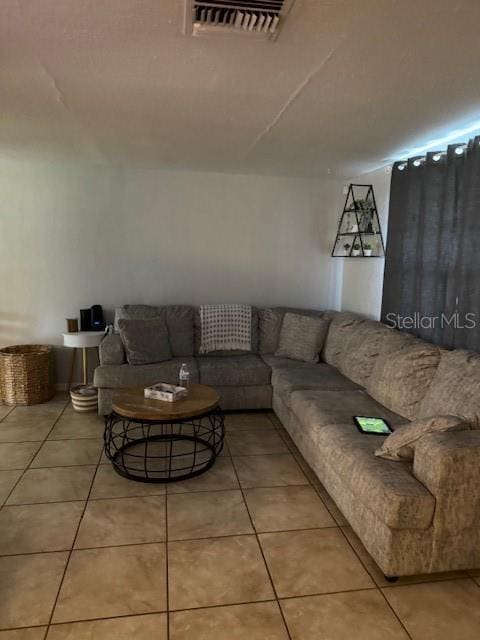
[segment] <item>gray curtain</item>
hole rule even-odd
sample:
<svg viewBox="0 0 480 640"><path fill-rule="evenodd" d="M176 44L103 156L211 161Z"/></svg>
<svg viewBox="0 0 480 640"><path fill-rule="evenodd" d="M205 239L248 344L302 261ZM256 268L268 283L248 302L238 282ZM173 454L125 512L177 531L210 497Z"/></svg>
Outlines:
<svg viewBox="0 0 480 640"><path fill-rule="evenodd" d="M392 172L387 243L382 306L382 320L390 325L400 321L403 329L427 340L448 347L480 350L480 136L470 141L461 156L454 152L459 145L452 145L437 161L431 152L416 167L413 158L406 163L395 163Z"/></svg>

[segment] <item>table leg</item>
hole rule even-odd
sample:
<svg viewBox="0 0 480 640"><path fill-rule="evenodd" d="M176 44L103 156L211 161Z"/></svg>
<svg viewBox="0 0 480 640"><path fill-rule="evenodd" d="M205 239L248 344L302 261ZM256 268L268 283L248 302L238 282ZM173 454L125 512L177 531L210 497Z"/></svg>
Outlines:
<svg viewBox="0 0 480 640"><path fill-rule="evenodd" d="M83 383L86 387L88 383L87 378L87 369L88 365L87 356L87 350L84 346L82 349L83 353Z"/></svg>
<svg viewBox="0 0 480 640"><path fill-rule="evenodd" d="M73 351L71 361L70 372L68 384L68 388L70 392L70 390L72 386L74 372L76 359L76 348L73 348Z"/></svg>

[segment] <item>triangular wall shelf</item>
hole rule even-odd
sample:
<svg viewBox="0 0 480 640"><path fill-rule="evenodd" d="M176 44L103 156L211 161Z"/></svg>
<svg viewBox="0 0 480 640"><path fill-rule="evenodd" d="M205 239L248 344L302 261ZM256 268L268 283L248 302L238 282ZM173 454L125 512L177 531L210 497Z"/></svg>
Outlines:
<svg viewBox="0 0 480 640"><path fill-rule="evenodd" d="M384 244L372 185L350 184L348 190L331 257L384 257Z"/></svg>

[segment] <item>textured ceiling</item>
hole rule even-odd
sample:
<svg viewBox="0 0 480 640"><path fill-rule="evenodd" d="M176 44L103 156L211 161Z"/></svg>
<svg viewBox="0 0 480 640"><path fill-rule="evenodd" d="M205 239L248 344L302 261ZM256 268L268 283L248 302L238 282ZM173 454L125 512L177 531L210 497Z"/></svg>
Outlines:
<svg viewBox="0 0 480 640"><path fill-rule="evenodd" d="M355 173L378 166L402 147L463 118L480 116L479 74L480 66L480 0L297 0L276 43L245 39L195 38L181 35L183 0L0 0L0 154L20 149L45 154L55 153L107 164L316 176Z"/></svg>

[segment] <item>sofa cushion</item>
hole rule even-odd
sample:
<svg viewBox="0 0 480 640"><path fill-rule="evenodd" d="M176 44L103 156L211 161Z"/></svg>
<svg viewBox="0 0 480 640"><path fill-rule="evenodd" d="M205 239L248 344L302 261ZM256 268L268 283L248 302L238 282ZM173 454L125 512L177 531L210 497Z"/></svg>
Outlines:
<svg viewBox="0 0 480 640"><path fill-rule="evenodd" d="M141 365L133 367L127 364L119 365L103 365L95 368L94 381L95 386L102 388L123 388L139 386L146 386L160 382L165 382L171 384L177 384L179 371L182 363L186 363L190 372L190 381L194 383L199 383L199 376L197 364L195 358L171 358L173 359L157 364Z"/></svg>
<svg viewBox="0 0 480 640"><path fill-rule="evenodd" d="M259 356L252 354L247 355L226 356L221 358L214 356L204 356L197 358L198 365L201 384L216 386L245 386L266 385L270 384L271 370L262 360Z"/></svg>
<svg viewBox="0 0 480 640"><path fill-rule="evenodd" d="M163 317L167 325L172 353L173 357L188 357L194 355L194 307L183 305L153 306L140 304L138 305L126 305L115 310L115 327L118 328L118 322L120 318L131 319L137 318L144 319Z"/></svg>
<svg viewBox="0 0 480 640"><path fill-rule="evenodd" d="M411 334L388 327L388 331L382 343L379 358L388 354L399 350L411 345L418 340ZM375 363L376 368L378 365L378 359Z"/></svg>
<svg viewBox="0 0 480 640"><path fill-rule="evenodd" d="M442 351L440 362L429 388L419 408L419 417L429 416L441 414L451 414L461 416L476 428L480 428L480 354L464 350L456 350L452 351Z"/></svg>
<svg viewBox="0 0 480 640"><path fill-rule="evenodd" d="M169 333L171 347L173 356L180 357L190 357L194 355L194 308L186 305L169 305L160 308L164 314Z"/></svg>
<svg viewBox="0 0 480 640"><path fill-rule="evenodd" d="M420 405L434 378L441 356L441 351L438 347L417 339L400 339L395 335L387 340L376 362L371 375L367 383L367 390L372 397L393 411L411 419L416 418L419 414ZM444 412L436 409L431 415L437 415ZM401 347L396 350L391 350L394 348L393 343Z"/></svg>
<svg viewBox="0 0 480 640"><path fill-rule="evenodd" d="M280 334L279 345L275 355L281 357L285 357L302 361L316 363L319 359L319 355L322 349L329 324L329 320L321 317L313 317L290 313L286 313L284 317Z"/></svg>
<svg viewBox="0 0 480 640"><path fill-rule="evenodd" d="M427 489L413 475L411 462L396 462L375 457L374 451L383 437L363 434L359 433L353 424L336 424L313 430L312 437L327 466L338 475L340 487L373 512L380 520L392 529L426 529L431 525L435 509L435 499Z"/></svg>
<svg viewBox="0 0 480 640"><path fill-rule="evenodd" d="M125 361L125 352L122 340L120 334L111 333L105 335L99 346L99 356L100 364L106 365L115 364L123 364Z"/></svg>
<svg viewBox="0 0 480 640"><path fill-rule="evenodd" d="M284 313L280 309L272 308L267 308L263 309L259 309L259 345L258 349L260 354L273 354L277 350Z"/></svg>
<svg viewBox="0 0 480 640"><path fill-rule="evenodd" d="M115 308L114 327L115 331L120 332L119 323L119 319L148 319L160 317L160 312L159 307L150 305L138 304L134 305L125 305L122 307Z"/></svg>
<svg viewBox="0 0 480 640"><path fill-rule="evenodd" d="M324 363L315 364L307 363L300 363L297 361L291 361L291 366L272 367L272 385L276 394L281 395L284 400L291 392L299 390L351 390L360 389L360 387L341 374L338 370Z"/></svg>
<svg viewBox="0 0 480 640"><path fill-rule="evenodd" d="M378 403L363 391L298 390L291 393L288 405L305 428L320 427L335 424L352 424L352 430L356 429L353 419L354 416L367 416L383 418L391 425L405 424L407 420L401 416L390 411Z"/></svg>
<svg viewBox="0 0 480 640"><path fill-rule="evenodd" d="M139 365L157 363L171 359L172 355L169 339L168 331L164 318L139 319L120 319L118 323L120 334L126 353L127 360L130 365Z"/></svg>
<svg viewBox="0 0 480 640"><path fill-rule="evenodd" d="M263 361L265 361L272 369L274 371L285 368L301 368L306 366L310 363L305 363L295 360L289 358L279 357L272 354L265 354L261 356Z"/></svg>
<svg viewBox="0 0 480 640"><path fill-rule="evenodd" d="M400 426L390 435L385 439L382 445L375 452L376 456L391 460L413 460L415 451L416 444L426 435L432 433L459 430L468 430L469 426L463 419L456 416L444 416L440 415L416 420L408 424Z"/></svg>
<svg viewBox="0 0 480 640"><path fill-rule="evenodd" d="M277 351L283 319L286 313L293 313L304 316L315 317L326 317L330 318L329 312L325 312L317 310L307 309L301 309L286 307L274 307L270 308L259 309L259 341L258 352L263 355L266 354L273 354Z"/></svg>
<svg viewBox="0 0 480 640"><path fill-rule="evenodd" d="M342 373L355 382L365 387L374 367L375 362L379 355L384 338L388 335L389 329L382 323L370 320L366 320L357 324L353 331L349 332L347 330L346 335L350 334L345 343L344 347L339 356L338 367Z"/></svg>
<svg viewBox="0 0 480 640"><path fill-rule="evenodd" d="M258 308L251 306L251 351L239 350L224 350L212 351L205 355L200 353L201 339L201 330L200 309L197 307L194 312L195 344L195 355L202 357L226 357L238 355L243 355L258 352L259 336L259 331L258 327L259 321L259 317Z"/></svg>
<svg viewBox="0 0 480 640"><path fill-rule="evenodd" d="M349 312L341 312L333 314L326 337L322 353L322 360L333 366L339 368L340 364L340 359L346 344L361 323L365 322L365 319L357 314Z"/></svg>

